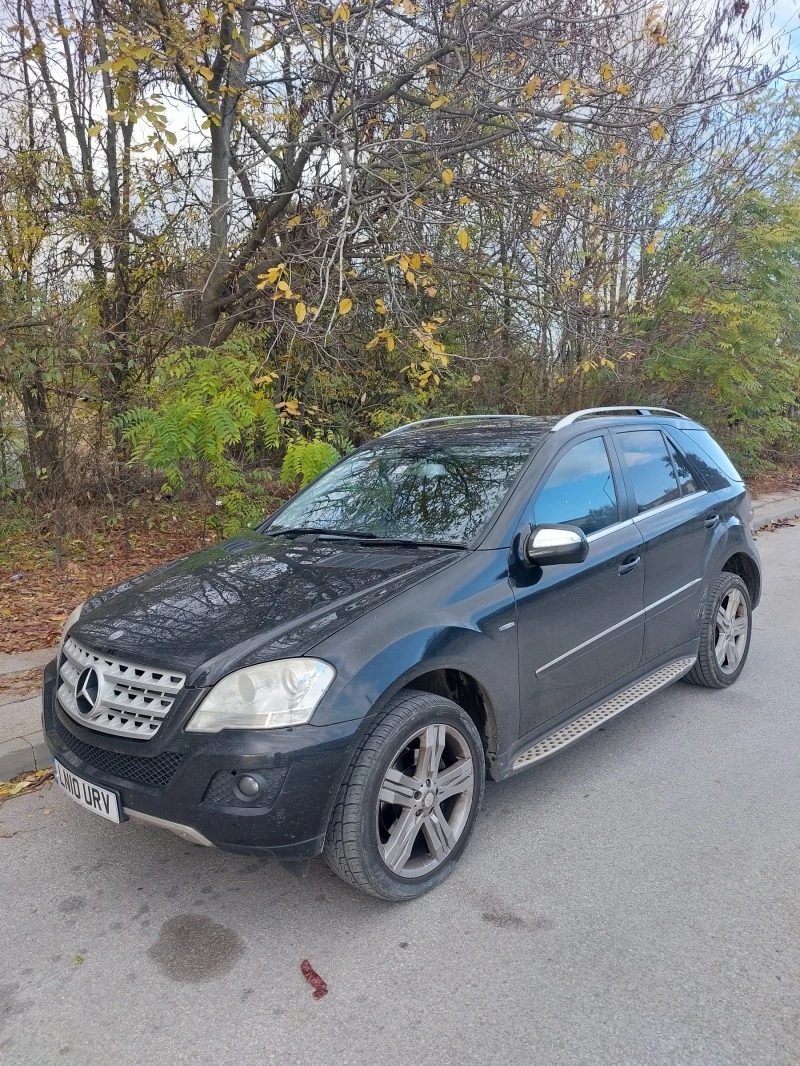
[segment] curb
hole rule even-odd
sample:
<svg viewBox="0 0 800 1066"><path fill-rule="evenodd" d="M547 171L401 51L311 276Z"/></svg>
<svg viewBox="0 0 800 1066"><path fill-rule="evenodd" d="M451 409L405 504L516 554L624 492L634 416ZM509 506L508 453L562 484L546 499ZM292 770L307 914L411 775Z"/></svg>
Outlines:
<svg viewBox="0 0 800 1066"><path fill-rule="evenodd" d="M21 774L43 769L50 765L51 756L40 730L21 738L17 738L4 743L0 743L0 781L6 781Z"/></svg>
<svg viewBox="0 0 800 1066"><path fill-rule="evenodd" d="M761 519L757 517L754 520L754 531L759 532L776 523L794 519L800 519L800 512L796 505L793 509L786 511L781 511L777 513Z"/></svg>
<svg viewBox="0 0 800 1066"><path fill-rule="evenodd" d="M0 743L0 781L8 780L20 774L43 769L51 764L51 756L40 730L5 743ZM754 520L755 531L761 531L774 523L800 517L797 507L790 510L781 511L766 518Z"/></svg>

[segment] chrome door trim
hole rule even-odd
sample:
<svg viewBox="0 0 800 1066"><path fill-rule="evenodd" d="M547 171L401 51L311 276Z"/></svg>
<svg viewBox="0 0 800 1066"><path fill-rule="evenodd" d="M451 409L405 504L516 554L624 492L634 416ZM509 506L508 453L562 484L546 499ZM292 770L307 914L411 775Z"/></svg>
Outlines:
<svg viewBox="0 0 800 1066"><path fill-rule="evenodd" d="M535 676L538 677L543 673L552 667L580 651L630 622L635 620L645 614L646 608L644 608L639 611L629 616L578 645L545 664L536 670Z"/></svg>
<svg viewBox="0 0 800 1066"><path fill-rule="evenodd" d="M591 543L596 540L611 534L633 524L634 519L629 519L620 521L602 529L587 535L586 540Z"/></svg>
<svg viewBox="0 0 800 1066"><path fill-rule="evenodd" d="M583 642L545 664L536 670L535 674L537 678L552 667L586 648L592 644L627 624L639 618L654 608L659 606L702 581L702 577L693 580L654 602L645 606L640 610Z"/></svg>
<svg viewBox="0 0 800 1066"><path fill-rule="evenodd" d="M641 519L657 514L684 503L690 500L695 500L709 494L707 490L704 489L697 492L682 496L678 499L648 509L633 517L633 521L636 522Z"/></svg>
<svg viewBox="0 0 800 1066"><path fill-rule="evenodd" d="M697 578L682 586L671 593L648 605L644 610L647 612L673 598L704 580L701 578Z"/></svg>

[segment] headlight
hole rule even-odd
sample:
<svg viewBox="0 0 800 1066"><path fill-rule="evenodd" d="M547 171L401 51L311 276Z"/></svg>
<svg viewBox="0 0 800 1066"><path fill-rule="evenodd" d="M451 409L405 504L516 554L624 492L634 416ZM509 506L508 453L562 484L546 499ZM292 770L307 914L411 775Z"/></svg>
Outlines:
<svg viewBox="0 0 800 1066"><path fill-rule="evenodd" d="M87 601L83 601L71 612L66 621L58 644L57 655L60 657L64 641L70 629L78 620Z"/></svg>
<svg viewBox="0 0 800 1066"><path fill-rule="evenodd" d="M217 683L195 712L185 728L192 732L215 733L225 729L266 729L306 724L335 677L335 669L326 662L309 658L291 658L257 665L233 672Z"/></svg>

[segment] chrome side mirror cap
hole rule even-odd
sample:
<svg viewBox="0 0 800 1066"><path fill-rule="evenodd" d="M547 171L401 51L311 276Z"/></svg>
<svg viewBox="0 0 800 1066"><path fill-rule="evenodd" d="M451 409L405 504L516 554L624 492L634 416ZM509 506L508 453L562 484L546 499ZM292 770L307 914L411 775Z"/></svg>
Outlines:
<svg viewBox="0 0 800 1066"><path fill-rule="evenodd" d="M524 555L528 564L541 566L554 564L577 563L584 561L589 551L589 544L584 533L579 527L571 525L542 525L532 528L524 543Z"/></svg>

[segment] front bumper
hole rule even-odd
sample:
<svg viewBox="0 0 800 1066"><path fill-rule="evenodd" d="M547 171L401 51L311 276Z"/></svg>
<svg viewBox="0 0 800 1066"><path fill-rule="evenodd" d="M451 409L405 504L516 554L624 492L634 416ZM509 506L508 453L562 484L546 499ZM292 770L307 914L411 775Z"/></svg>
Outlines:
<svg viewBox="0 0 800 1066"><path fill-rule="evenodd" d="M69 769L92 782L118 792L125 812L133 819L161 825L187 838L231 851L290 860L308 859L322 852L328 819L355 740L359 723L352 721L330 726L308 726L266 731L227 730L213 735L184 733L183 726L205 694L205 690L184 690L157 735L148 741L128 740L84 728L65 713L56 700L56 661L45 668L43 695L43 731L50 751ZM267 787L257 806L236 799L226 782L243 771L260 775Z"/></svg>

